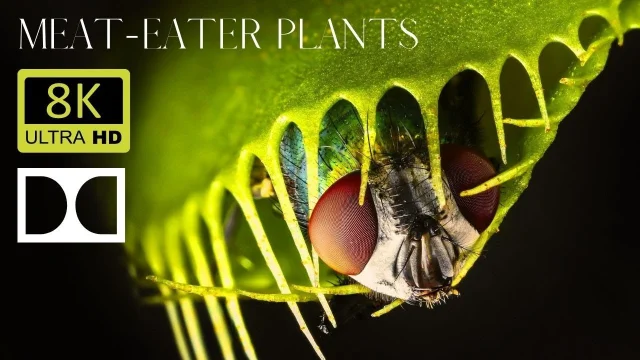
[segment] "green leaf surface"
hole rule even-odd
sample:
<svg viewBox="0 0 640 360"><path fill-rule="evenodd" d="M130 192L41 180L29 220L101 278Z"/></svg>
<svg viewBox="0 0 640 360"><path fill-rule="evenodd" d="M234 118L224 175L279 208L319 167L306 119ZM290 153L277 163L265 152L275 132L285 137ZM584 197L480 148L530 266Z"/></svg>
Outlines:
<svg viewBox="0 0 640 360"><path fill-rule="evenodd" d="M288 267L288 262L302 263L308 271L310 258L288 238L276 239L284 230L262 232L261 224L249 191L249 175L254 154L261 159L272 177L277 194L286 194L278 161L278 146L287 123L295 122L303 133L309 164L317 162L318 136L323 115L341 98L351 102L363 118L375 119L376 104L387 90L397 85L409 91L420 104L428 133L435 134L428 149L438 161L438 99L445 84L457 74L469 68L482 76L487 86L498 154L503 163L500 176L509 181L493 224L482 234L476 250L481 250L527 185L535 165L556 136L560 122L576 104L588 84L604 68L610 45L616 38L621 45L624 32L640 26L640 0L548 0L409 1L401 2L379 0L346 2L329 1L301 3L293 6L286 1L262 2L237 1L224 7L214 4L184 9L180 30L187 50L181 50L175 37L168 40L169 50L159 51L156 63L147 68L145 96L133 113L134 134L128 167L128 217L136 229L165 226L167 218L181 213L187 200L212 202L210 187L229 190L239 203L254 234L269 236L290 282L309 281L303 268ZM304 47L312 47L322 43L322 49L300 49L300 30L283 38L282 49L278 48L278 18L304 19ZM360 33L363 19L395 18L399 21L386 23L385 46L382 50L380 21L366 22L364 50L349 32L345 40L344 18ZM251 41L241 50L240 18L254 18L261 24L257 36L261 49L256 49ZM234 275L237 286L262 287L269 285L269 272ZM205 49L198 49L199 29L196 22L186 23L187 18L214 16L218 22L205 23ZM235 30L236 36L225 38L225 46L239 48L219 50L219 18L237 18L239 22L225 21L226 31ZM399 22L405 18L416 20L404 24L420 40L414 49L402 48L399 43L411 46L414 42L400 31ZM326 33L327 19L332 19L341 47L337 49ZM534 107L524 96L510 100L505 88L523 90L523 94L532 94ZM295 218L285 212L288 228L296 239ZM313 172L318 166L309 166L309 189L317 188ZM476 259L471 255L457 281L461 279ZM153 268L162 273L161 260L148 259ZM439 171L439 162L432 160L433 172ZM256 249L245 251L249 256L262 253ZM266 285L256 285L257 279L266 279ZM527 76L516 77L518 70ZM218 190L215 201L224 193Z"/></svg>
<svg viewBox="0 0 640 360"><path fill-rule="evenodd" d="M510 55L519 59L534 79L538 79L538 58L543 48L553 41L562 42L578 56L584 51L579 41L578 30L582 19L592 14L604 16L618 35L624 31L618 11L618 1L588 0L566 1L444 1L399 3L389 1L306 4L292 7L285 2L266 4L240 2L230 8L195 6L179 19L212 13L216 17L250 17L259 21L261 28L257 36L261 49L254 49L249 41L245 50L222 50L217 48L219 30L214 23L205 23L205 50L198 49L199 36L197 22L180 28L188 50L179 50L177 39L169 39L167 53L161 53L155 67L149 68L149 89L136 112L136 136L133 143L133 212L147 214L153 209L161 215L182 203L193 192L202 189L225 168L233 169L240 150L248 144L265 148L276 119L284 115L304 128L316 128L324 113L340 97L346 98L366 110L374 107L383 92L395 84L405 87L426 107L434 107L442 88L450 78L465 68L473 68L484 76L499 102L499 79L503 64ZM346 17L358 31L363 18L413 18L417 24L406 26L420 39L417 47L411 50L398 47L398 40L412 45L411 40L402 34L397 25L387 24L385 49L380 49L380 30L377 22L367 23L365 49L361 49L353 36L347 34L347 49L334 50L331 38L324 38L321 50L299 50L299 32L283 38L283 49L277 49L277 22L279 17L305 20L306 48L317 45L330 17L334 19L340 40L344 35L341 19ZM578 99L575 95L563 100L562 112L567 113ZM227 38L229 47L241 45L238 36ZM637 20L626 18L624 26L628 28L637 25ZM238 33L241 27L228 21L228 25ZM592 78L600 69L595 66L590 73Z"/></svg>
<svg viewBox="0 0 640 360"><path fill-rule="evenodd" d="M363 118L372 116L378 100L393 86L405 87L423 107L427 127L436 131L437 104L442 88L455 75L469 68L481 74L488 86L497 140L501 145L505 170L524 174L509 186L493 226L486 231L488 239L527 184L531 168L555 137L558 123L575 105L586 86L601 70L605 63L609 44L628 29L638 27L638 1L579 0L575 1L445 1L397 3L392 1L334 3L330 1L293 7L284 2L273 2L267 6L258 2L237 2L225 9L212 4L186 8L179 18L186 49L179 49L178 38L169 38L156 63L148 67L148 87L134 115L134 136L129 167L129 217L139 228L149 222L159 222L180 209L189 197L202 195L214 179L220 179L229 190L236 194L247 188L249 166L238 167L241 151L259 156L273 176L279 175L276 147L287 122L293 121L303 130L311 163L322 117L337 100L345 99L354 104ZM530 80L507 76L507 82L520 81L517 86L532 89L538 103L532 111L519 102L503 104L504 66L507 59L515 59L524 69ZM518 113L551 124L550 132L539 126L516 130L503 123L503 107L519 109ZM541 54L548 44L559 45L585 63L562 63L552 54L549 66L540 70ZM256 36L260 50L248 38L245 49L241 49L241 17L257 19L261 27ZM278 18L304 19L302 34L298 22L294 34L283 36L279 49ZM184 20L214 13L218 22L204 22L204 49L199 49L199 23ZM586 18L601 19L605 26L591 30L589 39L580 39L581 24ZM225 32L235 30L235 36L226 36L224 46L238 49L220 49L220 19L229 17L238 21L225 20ZM365 45L363 50L351 32L344 30L344 18L361 35L363 18ZM398 23L406 17L406 26L419 40L416 48L406 49L399 45L412 46L414 41L401 31ZM332 19L340 48L336 50L333 38L326 36L328 19ZM386 21L385 48L381 48L381 32L379 18L395 18L398 22ZM554 67L558 68L550 77L555 82L543 84L546 69ZM569 85L559 84L557 75L572 79ZM159 35L158 46L165 42L166 33ZM291 23L284 21L283 33ZM321 44L322 49L307 49ZM250 31L253 23L247 22Z"/></svg>

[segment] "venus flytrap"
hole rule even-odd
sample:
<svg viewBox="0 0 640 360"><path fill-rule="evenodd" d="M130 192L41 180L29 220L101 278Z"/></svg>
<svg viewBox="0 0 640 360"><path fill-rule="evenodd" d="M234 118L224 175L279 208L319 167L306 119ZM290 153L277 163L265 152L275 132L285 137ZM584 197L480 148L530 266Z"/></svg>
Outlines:
<svg viewBox="0 0 640 360"><path fill-rule="evenodd" d="M573 109L586 87L604 68L611 43L622 44L624 32L640 27L640 1L629 0L521 1L450 1L397 3L385 0L352 2L342 6L310 5L301 13L312 22L330 18L394 17L416 19L415 33L421 42L413 49L382 49L374 47L304 51L286 46L279 50L275 38L261 43L261 49L231 52L210 51L169 53L149 73L150 87L138 119L140 124L132 150L130 198L132 223L126 244L132 257L141 261L140 269L160 283L179 348L185 350L190 342L198 359L207 357L197 319L192 313L191 296L178 299L186 327L186 333L179 322L168 288L206 296L209 313L225 359L235 358L229 329L234 329L248 358L257 358L243 320L238 299L244 296L260 300L287 302L300 327L320 358L324 358L299 310L297 302L318 300L332 323L336 325L327 297L369 292L363 285L327 286L327 273L314 248L308 245L282 166L280 145L292 123L299 130L304 156L308 209L314 211L324 179L318 168L324 116L341 100L351 104L366 130L361 147L361 205L372 164L366 155L376 140L376 105L391 88L405 89L417 102L424 123L425 137L419 140L427 147L431 180L439 204L446 197L440 150L439 99L446 84L458 74L469 70L481 76L487 88L499 173L481 184L462 191L461 196L471 196L501 185L501 200L493 221L459 260L459 269L450 286L455 287L472 267L489 238L497 232L508 211L528 185L534 166L554 139L563 118ZM251 190L251 175L256 157L270 176L264 186L271 186L278 199L293 244L282 245L288 239L270 238ZM261 261L253 271L244 271L225 233L223 217L225 194L229 193L237 203L257 246L240 255ZM502 112L515 107L503 99L507 59L512 59L526 74L535 104L536 110L519 119ZM286 2L275 2L267 9L247 11L264 26L289 13ZM548 46L559 46L574 59L549 76L548 68L559 58L552 53L548 58L541 56ZM591 31L586 41L581 25L597 17L605 26ZM216 297L222 297L233 324L227 326ZM372 315L378 317L405 302L397 299ZM218 15L233 15L246 4L238 4L238 9L214 9ZM390 43L405 39L400 33L385 34ZM295 260L302 265L294 270L289 264Z"/></svg>

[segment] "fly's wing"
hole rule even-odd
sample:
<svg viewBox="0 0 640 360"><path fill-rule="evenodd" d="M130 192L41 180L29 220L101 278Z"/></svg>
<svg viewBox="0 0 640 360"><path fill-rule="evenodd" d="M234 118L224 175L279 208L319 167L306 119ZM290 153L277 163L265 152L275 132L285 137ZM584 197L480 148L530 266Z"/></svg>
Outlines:
<svg viewBox="0 0 640 360"><path fill-rule="evenodd" d="M332 184L345 175L361 168L364 158L370 155L362 153L365 136L365 129L358 111L348 101L338 101L326 114L321 122L320 145L318 157L319 197Z"/></svg>
<svg viewBox="0 0 640 360"><path fill-rule="evenodd" d="M280 144L280 164L288 194L292 204L296 218L305 238L308 238L307 227L309 216L309 208L307 179L307 162L302 135L298 127L293 124L289 124L284 134Z"/></svg>

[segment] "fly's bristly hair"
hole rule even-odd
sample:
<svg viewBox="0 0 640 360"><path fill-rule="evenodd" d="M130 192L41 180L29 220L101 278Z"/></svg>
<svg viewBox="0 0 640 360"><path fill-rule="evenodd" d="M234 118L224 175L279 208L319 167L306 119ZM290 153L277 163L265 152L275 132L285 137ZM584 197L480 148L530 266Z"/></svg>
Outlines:
<svg viewBox="0 0 640 360"><path fill-rule="evenodd" d="M431 219L424 219L425 209L418 206L429 206L437 200L426 192L409 197L386 181L392 171L419 171L419 177L410 186L419 190L423 183L432 180L424 123L419 105L410 93L400 88L392 88L381 99L376 109L376 141L369 143L369 117L364 124L356 109L346 100L338 101L326 114L322 121L318 154L318 197L320 198L331 185L346 175L361 169L363 161L370 160L369 187L378 187L377 196L388 198L389 208L383 208L384 217L395 224L398 233L402 233L410 241L412 231L438 231L444 241L451 243L456 256L471 249L462 248L443 227L447 220L444 213L435 213ZM474 115L473 86L463 73L449 83L442 94L439 104L441 143L454 143L480 150L481 132L479 123L483 119ZM280 144L280 161L286 187L296 218L305 238L309 245L308 224L310 214L307 177L307 160L301 131L292 123L285 131ZM334 296L331 300L331 307L336 309L337 320L341 322L355 318L360 314L370 314L381 307L393 301L394 297L372 291L365 295ZM415 289L417 295L407 302L414 305L431 307L444 301L455 292L445 287L432 289L428 297L422 289ZM356 283L351 277L338 274L338 285ZM320 328L325 334L329 330L323 318ZM280 210L278 199L273 195L274 209ZM346 315L341 315L342 309L347 309ZM363 153L366 144L369 153ZM444 186L449 187L445 180Z"/></svg>

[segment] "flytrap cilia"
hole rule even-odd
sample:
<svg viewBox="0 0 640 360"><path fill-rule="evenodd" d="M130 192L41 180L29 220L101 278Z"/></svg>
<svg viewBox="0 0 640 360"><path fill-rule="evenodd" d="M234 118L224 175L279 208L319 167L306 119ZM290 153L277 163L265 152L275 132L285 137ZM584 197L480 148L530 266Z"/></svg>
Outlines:
<svg viewBox="0 0 640 360"><path fill-rule="evenodd" d="M369 314L378 317L401 305L431 307L459 294L457 288L528 183L534 167L556 135L561 120L570 112L591 80L603 70L611 43L621 44L624 32L640 25L639 1L590 0L533 2L511 1L439 2L431 7L420 1L398 3L383 1L355 1L347 5L300 6L306 24L324 24L338 13L352 20L349 27L340 25L326 31L342 32L336 37L324 38L321 49L300 51L300 42L321 41L323 30L296 33L279 45L277 37L260 37L261 48L232 51L208 49L167 51L157 67L150 66L145 100L140 106L128 172L127 247L134 277L140 280L145 302L164 305L182 358L208 358L202 327L212 327L224 358L236 358L232 337L237 337L247 358L258 358L241 311L242 300L285 302L319 358L325 358L297 304L315 300L326 315L319 325L326 331L339 325L333 312L343 298L357 296L373 305ZM414 48L359 46L351 29L357 18L414 18L419 45ZM239 12L260 22L260 34L278 34L277 19L292 6L282 0L265 9L239 1L227 7L209 7L220 18L235 18ZM387 44L407 43L404 32L385 32ZM381 40L381 27L365 26L367 40ZM199 39L200 28L180 28L182 37ZM197 317L197 303L205 303L209 318Z"/></svg>

